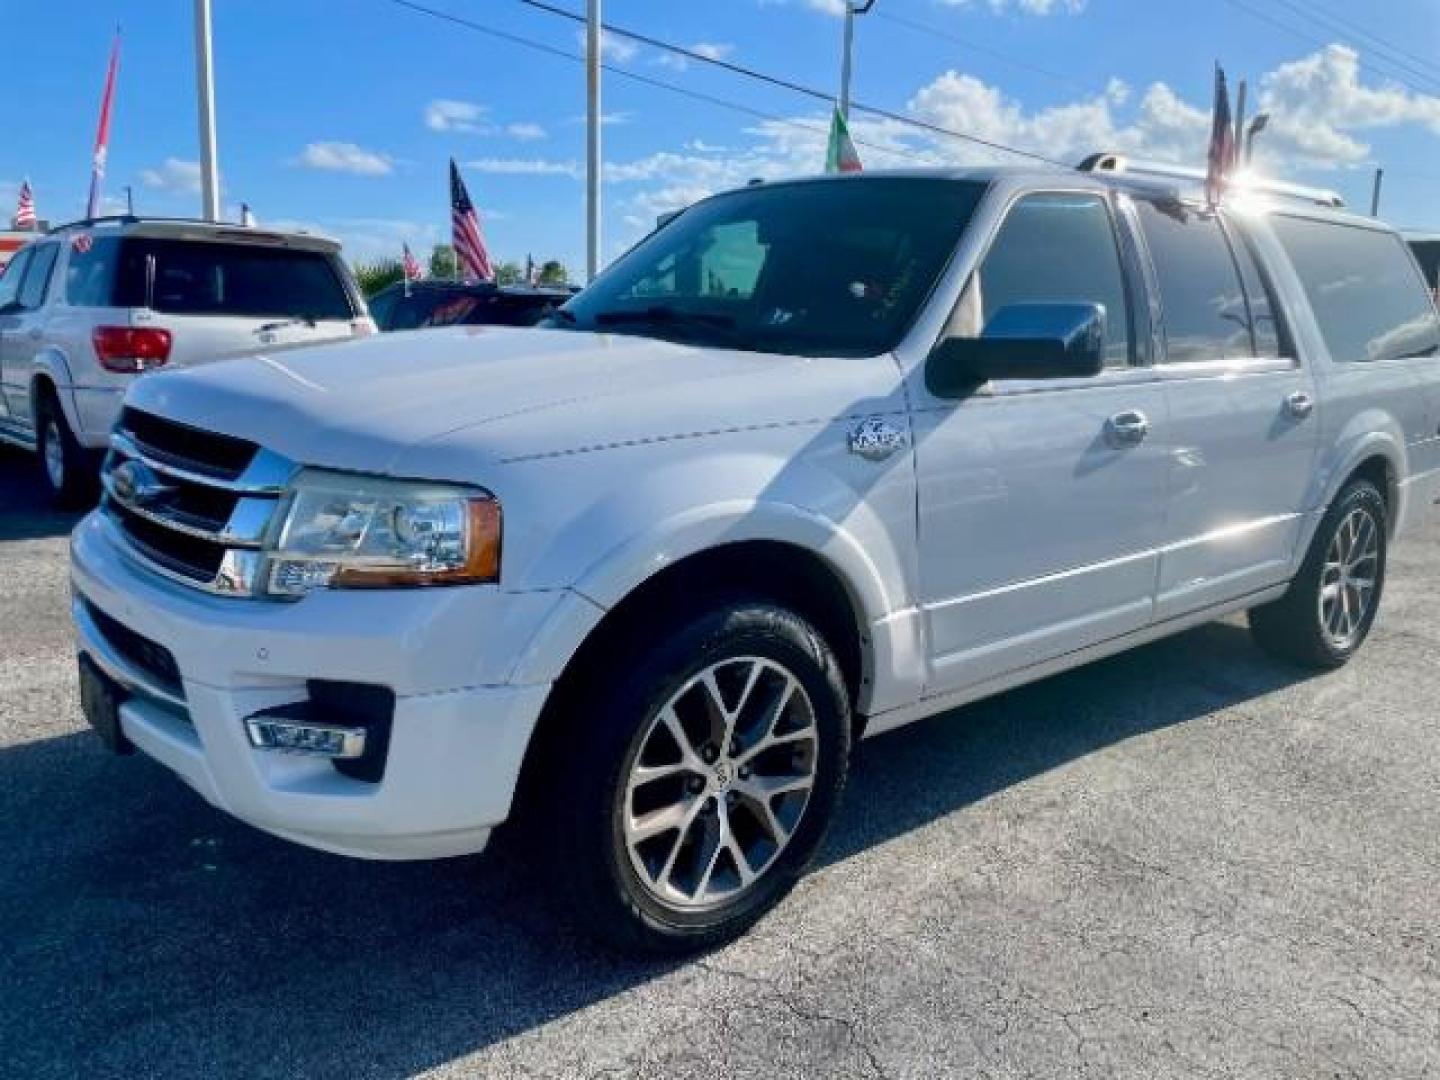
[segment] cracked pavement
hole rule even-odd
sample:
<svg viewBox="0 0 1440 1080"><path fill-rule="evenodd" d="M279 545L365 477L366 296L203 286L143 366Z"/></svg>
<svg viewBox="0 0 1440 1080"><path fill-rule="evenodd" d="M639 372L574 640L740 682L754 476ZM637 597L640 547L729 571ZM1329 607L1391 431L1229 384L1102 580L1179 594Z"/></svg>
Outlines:
<svg viewBox="0 0 1440 1080"><path fill-rule="evenodd" d="M1339 673L1307 677L1261 656L1238 621L1219 623L862 744L844 805L819 865L781 908L738 944L690 962L639 962L599 953L555 922L521 860L505 853L436 863L372 864L306 851L228 820L147 759L107 757L79 719L66 600L64 534L73 519L45 512L24 457L0 450L0 989L0 1057L13 1077L463 1077L1419 1077L1440 1075L1440 629L1440 528L1395 550L1378 628L1357 661Z"/></svg>

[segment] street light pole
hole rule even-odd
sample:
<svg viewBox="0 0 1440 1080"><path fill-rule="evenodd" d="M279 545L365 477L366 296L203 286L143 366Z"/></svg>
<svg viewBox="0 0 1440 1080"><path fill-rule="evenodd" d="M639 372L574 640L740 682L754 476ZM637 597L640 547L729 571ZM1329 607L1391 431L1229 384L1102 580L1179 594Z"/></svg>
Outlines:
<svg viewBox="0 0 1440 1080"><path fill-rule="evenodd" d="M1267 127L1270 117L1269 113L1261 112L1251 121L1246 132L1244 148L1244 163L1248 166L1253 158L1253 149L1255 136Z"/></svg>
<svg viewBox="0 0 1440 1080"><path fill-rule="evenodd" d="M197 98L199 126L202 200L202 217L209 221L218 221L220 217L218 171L215 123L213 72L211 0L194 0Z"/></svg>
<svg viewBox="0 0 1440 1080"><path fill-rule="evenodd" d="M853 43L855 16L867 13L873 6L876 0L845 0L841 80L838 108L842 117L848 121L849 117Z"/></svg>
<svg viewBox="0 0 1440 1080"><path fill-rule="evenodd" d="M600 48L601 0L587 0L586 53L587 120L586 166L586 225L587 247L586 261L587 281L593 281L598 272L600 244L601 154Z"/></svg>

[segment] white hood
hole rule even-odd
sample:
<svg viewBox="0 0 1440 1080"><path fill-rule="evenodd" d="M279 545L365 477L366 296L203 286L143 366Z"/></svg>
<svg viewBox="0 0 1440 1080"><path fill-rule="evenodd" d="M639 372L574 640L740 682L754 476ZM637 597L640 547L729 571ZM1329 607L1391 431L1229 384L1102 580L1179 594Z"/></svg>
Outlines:
<svg viewBox="0 0 1440 1080"><path fill-rule="evenodd" d="M137 380L126 399L129 405L199 427L247 438L297 461L362 471L388 472L399 456L444 436L491 461L730 428L822 419L863 412L873 397L887 398L896 390L899 375L891 359L813 359L696 347L637 337L557 330L458 327L389 335L317 348L296 350L147 375Z"/></svg>

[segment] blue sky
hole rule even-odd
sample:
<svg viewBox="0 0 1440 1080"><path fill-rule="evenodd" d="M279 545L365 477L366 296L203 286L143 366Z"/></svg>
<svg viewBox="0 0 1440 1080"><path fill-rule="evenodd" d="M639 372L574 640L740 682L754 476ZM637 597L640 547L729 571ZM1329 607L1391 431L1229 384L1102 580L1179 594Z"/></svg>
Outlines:
<svg viewBox="0 0 1440 1080"><path fill-rule="evenodd" d="M857 25L855 100L1071 161L1098 147L1199 162L1203 155L1213 61L1249 82L1276 119L1259 144L1265 169L1340 190L1356 205L1367 206L1373 167L1386 167L1384 215L1402 224L1440 226L1440 66L1424 67L1418 58L1440 56L1440 11L1432 0L1377 0L1367 11L1335 0L881 0ZM583 264L583 71L582 66L416 13L385 0L214 0L218 123L225 206L249 202L262 223L304 226L338 235L356 257L397 252L402 238L423 249L448 232L445 161L460 160L496 256L511 259L560 257L575 271ZM142 213L193 214L199 210L190 0L0 0L0 24L9 43L0 152L0 204L9 212L20 177L31 178L41 215L55 221L80 216L108 40L117 22L125 33L106 193L118 201L129 183ZM751 177L813 171L822 164L825 109L820 103L640 46L612 41L608 59L617 65L775 118L765 119L607 75L605 87L605 252L611 257L646 230L657 212ZM827 90L836 85L840 39L839 0L605 0L607 21ZM861 115L854 126L867 165L999 160L987 150ZM576 25L511 0L422 0L426 5L573 53L580 49ZM578 11L582 0L555 0Z"/></svg>

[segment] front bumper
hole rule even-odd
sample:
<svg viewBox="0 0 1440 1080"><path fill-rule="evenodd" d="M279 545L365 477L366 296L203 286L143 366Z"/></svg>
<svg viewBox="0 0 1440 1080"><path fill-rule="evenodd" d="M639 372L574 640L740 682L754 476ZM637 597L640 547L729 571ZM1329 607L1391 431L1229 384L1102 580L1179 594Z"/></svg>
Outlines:
<svg viewBox="0 0 1440 1080"><path fill-rule="evenodd" d="M111 537L111 528L98 513L79 524L71 540L73 604L78 646L127 692L120 710L121 730L131 743L175 772L213 805L271 833L327 851L379 859L430 858L482 850L492 828L507 817L523 755L552 683L519 679L535 640L557 620L568 625L594 606L570 592L505 593L493 587L365 592L320 592L297 603L219 598L162 579L132 562ZM396 694L385 773L377 783L344 776L327 760L258 749L248 741L244 720L257 712L304 700L311 678L388 686ZM172 653L179 686L167 686L127 658L91 615L93 610Z"/></svg>

